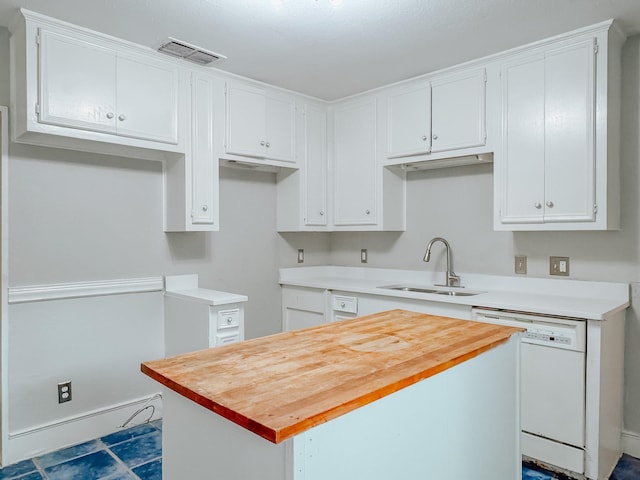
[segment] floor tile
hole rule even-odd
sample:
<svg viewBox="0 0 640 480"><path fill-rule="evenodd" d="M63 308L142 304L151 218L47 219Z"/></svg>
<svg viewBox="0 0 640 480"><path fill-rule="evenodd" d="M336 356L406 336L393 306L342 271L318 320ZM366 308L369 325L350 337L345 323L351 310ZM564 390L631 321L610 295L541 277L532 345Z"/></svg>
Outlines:
<svg viewBox="0 0 640 480"><path fill-rule="evenodd" d="M41 474L37 471L31 473L24 476L17 477L16 480L43 480L43 478Z"/></svg>
<svg viewBox="0 0 640 480"><path fill-rule="evenodd" d="M160 459L142 465L133 469L133 472L142 480L162 480L162 460Z"/></svg>
<svg viewBox="0 0 640 480"><path fill-rule="evenodd" d="M110 447L110 450L128 466L131 468L158 458L162 455L162 440L161 433L155 429L155 432L120 443Z"/></svg>
<svg viewBox="0 0 640 480"><path fill-rule="evenodd" d="M87 442L43 455L35 458L35 462L39 464L43 469L54 465L59 464L78 457L103 449L104 445L98 440L94 440Z"/></svg>
<svg viewBox="0 0 640 480"><path fill-rule="evenodd" d="M554 480L554 477L546 473L539 471L531 469L532 468L522 467L522 480Z"/></svg>
<svg viewBox="0 0 640 480"><path fill-rule="evenodd" d="M7 468L0 469L0 480L12 479L21 475L36 471L36 467L32 460L27 460L5 467Z"/></svg>
<svg viewBox="0 0 640 480"><path fill-rule="evenodd" d="M137 426L119 431L106 436L101 438L101 440L105 445L109 446L129 440L130 440L136 437L156 432L157 428L151 424L143 424Z"/></svg>
<svg viewBox="0 0 640 480"><path fill-rule="evenodd" d="M640 459L632 457L626 454L624 454L619 461L610 478L610 480L636 480L640 479Z"/></svg>
<svg viewBox="0 0 640 480"><path fill-rule="evenodd" d="M127 470L125 466L118 462L105 450L101 450L69 461L46 468L45 473L49 480L101 480L107 478L114 480L132 478L126 476Z"/></svg>
<svg viewBox="0 0 640 480"><path fill-rule="evenodd" d="M162 419L160 419L156 420L149 423L158 429L158 430L162 431Z"/></svg>

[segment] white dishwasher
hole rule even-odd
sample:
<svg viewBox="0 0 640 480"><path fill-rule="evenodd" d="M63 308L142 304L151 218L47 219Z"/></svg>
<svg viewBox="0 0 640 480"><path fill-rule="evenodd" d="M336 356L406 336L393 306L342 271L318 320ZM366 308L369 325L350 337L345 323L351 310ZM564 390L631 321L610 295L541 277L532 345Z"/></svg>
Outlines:
<svg viewBox="0 0 640 480"><path fill-rule="evenodd" d="M519 327L527 330L522 336L521 355L521 406L522 452L525 456L578 473L584 473L585 421L585 372L586 350L586 322L580 319L547 316L521 312L475 308L471 311L473 320L488 323Z"/></svg>

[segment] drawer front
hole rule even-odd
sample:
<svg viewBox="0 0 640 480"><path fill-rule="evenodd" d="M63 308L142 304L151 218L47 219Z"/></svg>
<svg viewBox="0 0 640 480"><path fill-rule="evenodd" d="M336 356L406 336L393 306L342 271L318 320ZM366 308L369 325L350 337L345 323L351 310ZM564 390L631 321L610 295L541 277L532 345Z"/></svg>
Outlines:
<svg viewBox="0 0 640 480"><path fill-rule="evenodd" d="M240 313L239 309L235 308L237 309L224 310L218 311L218 316L217 323L218 329L222 329L235 327L239 326Z"/></svg>
<svg viewBox="0 0 640 480"><path fill-rule="evenodd" d="M332 295L332 308L334 311L357 314L358 310L358 301L357 297L336 295Z"/></svg>
<svg viewBox="0 0 640 480"><path fill-rule="evenodd" d="M235 332L223 333L215 335L215 346L219 346L229 344L235 343L240 341L240 335L237 331Z"/></svg>

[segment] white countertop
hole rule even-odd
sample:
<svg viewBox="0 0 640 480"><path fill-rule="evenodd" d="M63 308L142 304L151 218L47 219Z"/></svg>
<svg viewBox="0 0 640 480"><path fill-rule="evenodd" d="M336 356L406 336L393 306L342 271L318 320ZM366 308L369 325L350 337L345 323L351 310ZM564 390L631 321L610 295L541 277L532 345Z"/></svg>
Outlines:
<svg viewBox="0 0 640 480"><path fill-rule="evenodd" d="M597 320L603 320L629 306L629 285L624 283L582 281L578 280L517 277L459 273L464 290L483 292L473 296L446 296L430 293L410 292L386 289L380 287L399 284L420 287L431 287L444 281L444 272L435 272L371 268L330 266L288 268L280 269L280 285L286 285L412 299L489 308L494 308Z"/></svg>
<svg viewBox="0 0 640 480"><path fill-rule="evenodd" d="M201 288L198 287L198 274L189 274L187 275L178 275L165 277L165 296L186 299L214 306L233 304L247 302L249 298L245 295Z"/></svg>

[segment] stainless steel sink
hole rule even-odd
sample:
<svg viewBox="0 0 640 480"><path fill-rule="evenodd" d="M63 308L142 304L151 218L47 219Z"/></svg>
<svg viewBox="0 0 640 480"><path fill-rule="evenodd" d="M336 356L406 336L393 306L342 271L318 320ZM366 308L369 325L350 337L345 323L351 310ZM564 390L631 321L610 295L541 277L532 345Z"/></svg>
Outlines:
<svg viewBox="0 0 640 480"><path fill-rule="evenodd" d="M390 285L378 287L378 288L400 291L419 293L427 293L450 296L474 296L485 292L471 291L466 291L462 289L465 287L447 287L446 289L442 289L425 287L420 287L404 285Z"/></svg>

